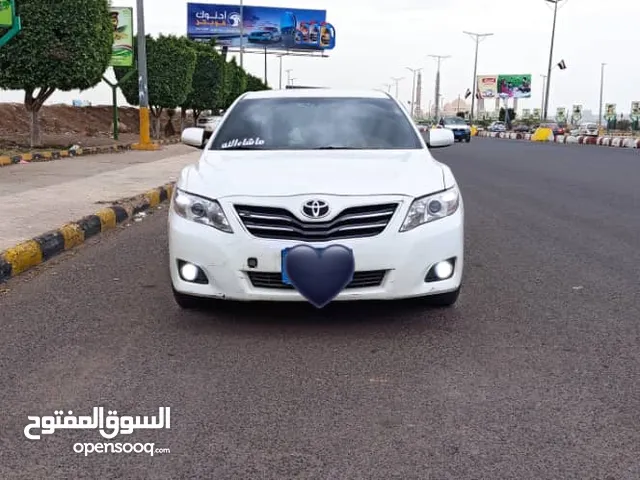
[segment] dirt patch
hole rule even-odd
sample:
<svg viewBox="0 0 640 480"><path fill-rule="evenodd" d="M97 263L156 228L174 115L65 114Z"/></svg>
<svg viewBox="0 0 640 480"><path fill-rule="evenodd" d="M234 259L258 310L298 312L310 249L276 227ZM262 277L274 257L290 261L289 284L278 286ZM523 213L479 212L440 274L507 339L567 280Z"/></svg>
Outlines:
<svg viewBox="0 0 640 480"><path fill-rule="evenodd" d="M8 155L54 149L64 149L75 145L86 147L133 143L139 139L139 110L133 107L120 107L119 112L120 132L118 141L113 140L113 112L111 106L98 106L76 107L65 105L47 105L42 108L40 118L43 143L43 148L33 150L29 148L29 117L23 105L14 103L0 103L0 155ZM180 132L180 117L179 113L174 116L172 123L176 132ZM163 133L168 120L168 116L164 112L161 118ZM192 126L192 117L188 116L185 126Z"/></svg>

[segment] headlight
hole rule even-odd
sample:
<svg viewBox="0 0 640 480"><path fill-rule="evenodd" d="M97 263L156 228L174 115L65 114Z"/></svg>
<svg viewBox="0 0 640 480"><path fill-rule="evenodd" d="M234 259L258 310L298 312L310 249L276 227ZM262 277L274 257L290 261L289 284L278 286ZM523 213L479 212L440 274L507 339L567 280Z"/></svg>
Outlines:
<svg viewBox="0 0 640 480"><path fill-rule="evenodd" d="M411 230L419 226L451 215L457 211L460 203L460 195L457 187L453 187L443 192L419 198L414 200L409 210L400 230L402 232Z"/></svg>
<svg viewBox="0 0 640 480"><path fill-rule="evenodd" d="M207 225L227 233L233 233L226 216L220 205L217 201L190 194L176 188L173 205L176 213L183 218L202 224Z"/></svg>

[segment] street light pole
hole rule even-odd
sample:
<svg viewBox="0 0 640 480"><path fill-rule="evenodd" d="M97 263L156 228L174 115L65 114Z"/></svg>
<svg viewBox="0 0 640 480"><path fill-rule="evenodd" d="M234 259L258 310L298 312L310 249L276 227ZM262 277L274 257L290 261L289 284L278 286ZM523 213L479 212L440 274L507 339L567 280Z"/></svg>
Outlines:
<svg viewBox="0 0 640 480"><path fill-rule="evenodd" d="M542 121L544 117L544 106L545 102L546 82L547 76L545 75L540 75L543 79L542 93L541 108L541 116L540 120Z"/></svg>
<svg viewBox="0 0 640 480"><path fill-rule="evenodd" d="M413 118L415 110L414 108L416 96L416 76L418 72L422 71L422 68L413 68L407 67L406 66L407 70L411 71L413 76L412 85L411 107L411 115Z"/></svg>
<svg viewBox="0 0 640 480"><path fill-rule="evenodd" d="M544 120L548 120L548 109L550 88L552 67L553 67L553 52L554 48L557 14L559 3L565 0L544 0L547 2L554 4L554 9L552 29L549 54L548 68L546 82L545 94L544 101L543 114Z"/></svg>
<svg viewBox="0 0 640 480"><path fill-rule="evenodd" d="M404 77L393 77L390 79L394 82L395 86L395 98L397 99L399 95L399 81L400 81L404 79Z"/></svg>
<svg viewBox="0 0 640 480"><path fill-rule="evenodd" d="M282 89L282 80L283 68L282 70L283 65L283 61L282 59L283 55L281 54L278 55L279 59L279 89Z"/></svg>
<svg viewBox="0 0 640 480"><path fill-rule="evenodd" d="M495 35L492 33L476 33L472 32L464 31L465 34L473 38L475 42L475 56L474 65L472 98L471 103L471 108L469 120L472 121L474 117L474 112L476 95L477 87L477 74L478 56L479 46L480 42L484 40L489 37Z"/></svg>
<svg viewBox="0 0 640 480"><path fill-rule="evenodd" d="M150 133L150 118L148 92L148 82L147 61L146 40L144 10L144 0L137 0L136 4L137 24L137 66L139 78L139 108L140 136L139 143L134 145L134 148L140 150L154 150L158 147L151 142Z"/></svg>
<svg viewBox="0 0 640 480"><path fill-rule="evenodd" d="M606 64L607 63L602 63L601 66L600 92L599 103L599 107L598 128L602 128L603 106L604 81L604 72Z"/></svg>
<svg viewBox="0 0 640 480"><path fill-rule="evenodd" d="M240 67L243 68L243 64L244 42L244 9L243 0L240 0L240 54L239 52Z"/></svg>
<svg viewBox="0 0 640 480"><path fill-rule="evenodd" d="M441 55L429 55L429 57L437 59L437 69L435 87L435 118L437 122L440 108L440 71L441 61L450 57L449 55L445 56Z"/></svg>

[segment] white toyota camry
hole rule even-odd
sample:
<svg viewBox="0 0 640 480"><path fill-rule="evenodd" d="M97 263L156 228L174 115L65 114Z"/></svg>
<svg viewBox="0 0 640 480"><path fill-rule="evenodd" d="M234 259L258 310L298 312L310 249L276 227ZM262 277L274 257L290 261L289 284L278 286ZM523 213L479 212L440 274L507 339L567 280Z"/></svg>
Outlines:
<svg viewBox="0 0 640 480"><path fill-rule="evenodd" d="M335 301L397 299L422 297L434 306L451 306L457 301L463 270L464 219L463 200L451 169L433 158L429 149L453 145L452 131L442 129L427 131L428 145L404 107L387 93L375 91L347 91L328 89L294 89L246 93L237 99L225 115L214 134L205 142L202 129L190 128L183 131L182 142L204 150L198 162L183 169L176 184L168 219L170 271L175 300L183 308L197 308L204 297L245 301L305 301L302 295L282 276L283 250L301 244L322 247L338 243L352 249L356 267L351 281L338 295Z"/></svg>

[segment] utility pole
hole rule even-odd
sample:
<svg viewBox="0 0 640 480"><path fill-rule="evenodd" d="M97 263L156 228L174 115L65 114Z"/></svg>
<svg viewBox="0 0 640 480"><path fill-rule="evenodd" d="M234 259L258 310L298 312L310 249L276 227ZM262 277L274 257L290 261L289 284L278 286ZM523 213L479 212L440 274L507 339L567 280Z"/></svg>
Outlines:
<svg viewBox="0 0 640 480"><path fill-rule="evenodd" d="M440 73L441 61L444 59L450 58L450 56L438 55L429 55L429 57L437 59L437 69L435 87L435 118L437 122L438 120L439 113L440 107Z"/></svg>
<svg viewBox="0 0 640 480"><path fill-rule="evenodd" d="M395 86L395 98L398 99L399 93L399 81L403 80L405 78L403 77L393 77L390 79L394 82Z"/></svg>
<svg viewBox="0 0 640 480"><path fill-rule="evenodd" d="M140 138L139 143L134 145L133 148L139 150L155 150L159 147L152 143L150 136L150 121L148 91L147 56L144 11L144 0L137 0L136 4L137 12L137 52L138 56L137 60L137 64L139 79L139 106Z"/></svg>
<svg viewBox="0 0 640 480"><path fill-rule="evenodd" d="M543 116L544 120L548 120L548 109L550 89L551 77L552 70L553 66L553 54L555 38L557 15L559 3L565 0L545 0L546 2L554 4L553 12L553 20L549 54L548 69L547 73L545 93L543 111Z"/></svg>
<svg viewBox="0 0 640 480"><path fill-rule="evenodd" d="M472 81L473 88L472 93L471 108L469 120L472 121L474 117L474 113L475 103L477 88L477 74L478 56L479 46L480 42L484 40L489 37L495 35L492 33L477 33L465 31L463 33L473 38L475 42L475 57L474 64L473 83Z"/></svg>
<svg viewBox="0 0 640 480"><path fill-rule="evenodd" d="M411 72L412 72L413 78L412 85L411 108L411 114L412 118L413 118L415 111L414 104L415 106L416 92L416 75L424 69L422 68L413 68L407 67L405 68Z"/></svg>
<svg viewBox="0 0 640 480"><path fill-rule="evenodd" d="M603 104L604 82L604 72L606 64L607 63L601 63L601 70L600 89L599 106L599 110L598 125L599 129L602 128L603 108Z"/></svg>

